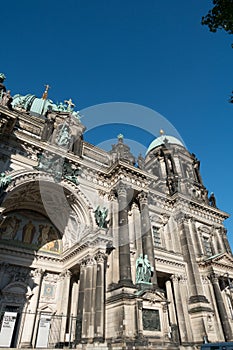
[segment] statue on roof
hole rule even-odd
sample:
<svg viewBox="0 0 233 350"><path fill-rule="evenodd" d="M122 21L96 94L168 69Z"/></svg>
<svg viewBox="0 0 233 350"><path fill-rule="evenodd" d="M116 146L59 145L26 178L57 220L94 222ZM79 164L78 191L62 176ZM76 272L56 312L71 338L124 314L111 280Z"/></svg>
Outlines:
<svg viewBox="0 0 233 350"><path fill-rule="evenodd" d="M12 105L11 104L13 99L12 98L11 93L10 95L10 90L6 90L8 91L2 93L2 95L0 103L1 105L10 108L8 109L12 109Z"/></svg>
<svg viewBox="0 0 233 350"><path fill-rule="evenodd" d="M70 128L66 122L65 122L58 127L58 131L56 137L55 142L58 146L67 147L67 148L69 147L70 139Z"/></svg>
<svg viewBox="0 0 233 350"><path fill-rule="evenodd" d="M75 106L75 104L73 103L71 98L68 100L63 101L65 102L66 105L67 103L67 109L66 107L67 112L72 112Z"/></svg>
<svg viewBox="0 0 233 350"><path fill-rule="evenodd" d="M42 131L41 140L44 141L49 141L51 137L54 130L55 117L56 117L54 113L53 112L51 107L49 107L45 114L45 121L44 126Z"/></svg>
<svg viewBox="0 0 233 350"><path fill-rule="evenodd" d="M213 192L212 191L209 198L209 202L210 206L215 207L213 208L217 208L216 205L216 200L215 196Z"/></svg>
<svg viewBox="0 0 233 350"><path fill-rule="evenodd" d="M6 88L4 84L3 83L6 78L4 74L2 73L0 73L0 100L2 97L2 95L5 91L6 93Z"/></svg>

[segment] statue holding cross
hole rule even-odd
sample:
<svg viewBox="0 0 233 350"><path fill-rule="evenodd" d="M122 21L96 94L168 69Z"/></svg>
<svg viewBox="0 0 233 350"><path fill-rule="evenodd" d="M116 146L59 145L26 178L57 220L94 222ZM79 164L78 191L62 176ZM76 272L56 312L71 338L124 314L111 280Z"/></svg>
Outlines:
<svg viewBox="0 0 233 350"><path fill-rule="evenodd" d="M63 101L68 105L67 108L67 112L72 112L74 107L75 107L75 104L73 103L71 98L68 100Z"/></svg>

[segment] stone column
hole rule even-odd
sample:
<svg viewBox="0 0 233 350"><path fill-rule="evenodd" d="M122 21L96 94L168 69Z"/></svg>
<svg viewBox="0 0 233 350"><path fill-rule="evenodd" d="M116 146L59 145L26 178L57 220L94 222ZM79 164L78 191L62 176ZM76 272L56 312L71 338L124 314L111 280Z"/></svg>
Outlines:
<svg viewBox="0 0 233 350"><path fill-rule="evenodd" d="M197 231L194 218L190 218L192 230L193 235L194 245L196 252L196 253L198 257L202 256L202 250L200 241L198 232Z"/></svg>
<svg viewBox="0 0 233 350"><path fill-rule="evenodd" d="M71 306L70 325L70 341L73 342L75 338L76 325L77 313L78 300L79 290L79 283L78 283L74 281L72 287Z"/></svg>
<svg viewBox="0 0 233 350"><path fill-rule="evenodd" d="M221 227L220 230L220 235L226 252L231 254L231 250L227 237L227 230L223 227Z"/></svg>
<svg viewBox="0 0 233 350"><path fill-rule="evenodd" d="M174 305L174 299L172 290L171 281L169 280L167 281L166 282L166 290L167 298L169 302L168 306L169 318L170 322L170 326L173 325L177 325L177 322Z"/></svg>
<svg viewBox="0 0 233 350"><path fill-rule="evenodd" d="M95 293L96 283L96 260L92 257L88 257L86 261L86 276L84 290L83 316L83 321L82 328L83 338L88 342L93 340L94 336L94 301L93 294Z"/></svg>
<svg viewBox="0 0 233 350"><path fill-rule="evenodd" d="M218 227L215 226L216 231L217 241L219 252L220 253L226 252L225 251L225 245L224 245L221 233L222 226Z"/></svg>
<svg viewBox="0 0 233 350"><path fill-rule="evenodd" d="M184 315L184 312L182 304L182 300L180 292L179 283L179 279L177 275L173 275L171 278L172 280L174 292L175 301L177 313L178 322L180 339L182 343L188 341L187 331L186 326Z"/></svg>
<svg viewBox="0 0 233 350"><path fill-rule="evenodd" d="M141 192L138 196L139 201L140 205L141 217L141 228L142 242L143 256L147 255L153 270L153 275L151 278L152 285L153 284L156 288L157 284L157 277L155 264L154 247L152 235L151 224L149 214L148 201L147 197L147 193L143 192Z"/></svg>
<svg viewBox="0 0 233 350"><path fill-rule="evenodd" d="M97 262L97 272L96 285L95 306L95 315L94 332L94 336L95 340L99 341L103 341L104 339L105 317L105 306L104 302L105 296L105 256L103 253L99 252L95 257Z"/></svg>
<svg viewBox="0 0 233 350"><path fill-rule="evenodd" d="M211 246L213 250L213 255L219 254L218 253L218 249L217 240L216 233L217 232L213 231L211 233L211 244L212 242Z"/></svg>
<svg viewBox="0 0 233 350"><path fill-rule="evenodd" d="M60 338L60 342L63 343L65 342L66 328L67 321L68 315L67 316L69 300L70 285L71 273L69 270L64 270L59 276L62 281L62 291L61 296L60 313L62 318L61 319Z"/></svg>
<svg viewBox="0 0 233 350"><path fill-rule="evenodd" d="M231 326L228 319L227 313L222 296L219 284L218 276L214 274L211 276L211 280L213 287L218 310L225 338L225 341L232 341L233 338L232 333Z"/></svg>
<svg viewBox="0 0 233 350"><path fill-rule="evenodd" d="M129 232L128 223L128 211L127 190L126 185L121 181L117 189L119 208L118 218L119 230L119 266L120 278L119 283L128 285L132 285L131 269L130 258Z"/></svg>
<svg viewBox="0 0 233 350"><path fill-rule="evenodd" d="M118 207L118 203L116 195L116 193L112 192L111 192L109 196L110 206L110 218L111 224L109 230L110 231L113 242L113 247L116 247L115 248L109 256L108 259L109 264L110 268L110 271L108 271L108 276L110 276L109 281L109 283L118 283L118 282L120 278L119 271L119 248L118 238L119 240L118 233L118 211L119 213Z"/></svg>
<svg viewBox="0 0 233 350"><path fill-rule="evenodd" d="M179 213L181 214L177 218L178 226L180 234L180 238L182 251L184 260L187 264L188 278L189 287L190 291L190 303L199 301L204 302L208 302L206 298L203 295L203 290L195 254L192 240L189 228L189 221L190 217L183 213Z"/></svg>
<svg viewBox="0 0 233 350"><path fill-rule="evenodd" d="M76 344L80 342L82 337L82 330L83 318L84 296L84 292L86 277L86 262L82 260L80 268L79 285L78 305L77 310L77 316L76 329L75 342Z"/></svg>
<svg viewBox="0 0 233 350"><path fill-rule="evenodd" d="M40 296L41 290L42 281L44 272L45 271L41 269L37 269L33 271L32 270L32 274L35 286L33 289L33 294L27 309L27 312L25 316L24 323L20 345L21 348L32 348L33 346L32 341L33 337L33 333L35 329L35 323Z"/></svg>
<svg viewBox="0 0 233 350"><path fill-rule="evenodd" d="M141 224L140 211L138 205L135 203L133 203L132 206L133 220L134 224L135 242L135 247L137 251L139 254L142 253L142 249L141 232L141 228L140 230Z"/></svg>

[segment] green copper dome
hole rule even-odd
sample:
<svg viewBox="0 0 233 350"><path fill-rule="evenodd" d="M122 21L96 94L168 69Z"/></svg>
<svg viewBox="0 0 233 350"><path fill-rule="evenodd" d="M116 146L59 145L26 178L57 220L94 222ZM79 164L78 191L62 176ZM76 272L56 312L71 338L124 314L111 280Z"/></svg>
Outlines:
<svg viewBox="0 0 233 350"><path fill-rule="evenodd" d="M183 143L180 140L173 136L163 135L159 136L159 137L152 141L147 150L146 154L147 154L152 150L157 147L163 144L175 144L184 147Z"/></svg>

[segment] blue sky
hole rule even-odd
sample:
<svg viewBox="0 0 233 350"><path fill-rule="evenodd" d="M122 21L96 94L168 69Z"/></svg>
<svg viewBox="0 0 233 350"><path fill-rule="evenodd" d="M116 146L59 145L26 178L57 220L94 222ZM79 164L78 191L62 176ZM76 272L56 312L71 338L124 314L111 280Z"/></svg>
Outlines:
<svg viewBox="0 0 233 350"><path fill-rule="evenodd" d="M50 84L49 96L55 102L71 98L84 116L82 120L90 129L99 123L88 111L90 106L113 102L123 102L141 105L156 111L165 117L176 129L181 136L190 152L194 152L201 161L201 171L204 183L208 190L215 193L218 207L232 215L232 194L233 105L226 102L233 87L233 72L232 67L233 51L231 47L233 37L223 32L213 34L201 25L201 17L206 14L212 5L212 1L202 0L153 0L141 1L117 0L68 0L64 1L56 0L26 0L18 1L14 0L10 2L5 1L1 3L1 16L0 69L7 77L5 84L13 95L17 93L25 94L31 93L41 97L46 83ZM116 136L119 128L112 127L108 132L98 131L96 138L89 132L85 135L85 139L98 144ZM133 134L121 125L122 132L125 137L147 147L147 141L138 131ZM233 219L229 218L226 223L231 244L233 248ZM152 119L149 128L152 134L158 135L159 127ZM127 123L134 125L135 118L127 117ZM119 122L109 115L109 123ZM143 129L143 117L139 122Z"/></svg>

